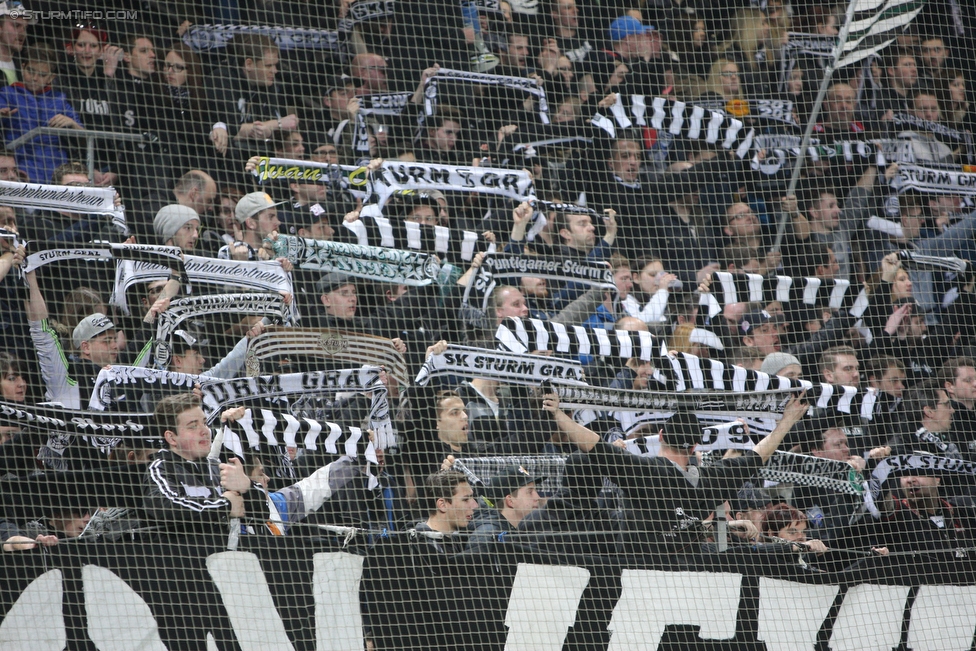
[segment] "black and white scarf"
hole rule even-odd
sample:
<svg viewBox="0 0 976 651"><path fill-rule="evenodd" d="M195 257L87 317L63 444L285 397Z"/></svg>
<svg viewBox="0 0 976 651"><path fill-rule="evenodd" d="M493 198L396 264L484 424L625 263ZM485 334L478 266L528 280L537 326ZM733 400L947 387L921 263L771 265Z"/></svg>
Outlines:
<svg viewBox="0 0 976 651"><path fill-rule="evenodd" d="M756 136L754 146L755 153L752 158L751 168L767 176L786 175L792 173L794 162L800 151L798 138L794 143L792 136L766 135ZM814 162L822 160L841 161L852 163L857 161L882 167L888 163L883 152L884 148L866 141L841 141L829 145L823 144L810 145L807 149L806 155ZM763 150L764 156L760 159L759 152Z"/></svg>
<svg viewBox="0 0 976 651"><path fill-rule="evenodd" d="M349 4L347 16L339 21L338 30L341 34L351 33L358 24L377 19L392 19L395 15L395 0L356 0Z"/></svg>
<svg viewBox="0 0 976 651"><path fill-rule="evenodd" d="M104 247L89 247L58 249L48 249L29 255L25 260L24 272L32 271L44 265L69 260L114 260L157 265L161 270L161 278L166 278L173 270L186 280L187 276L182 254L179 247L130 244L109 244Z"/></svg>
<svg viewBox="0 0 976 651"><path fill-rule="evenodd" d="M755 129L746 129L743 122L722 112L661 97L650 98L650 105L646 104L649 98L641 95L630 95L629 115L623 103L622 96L618 94L616 103L609 108L613 119L598 112L590 122L608 133L612 138L616 138L616 126L628 128L634 125L649 126L660 132L667 132L673 136L695 140L702 140L710 145L720 143L723 148L733 150L739 158L745 158L752 148L755 135Z"/></svg>
<svg viewBox="0 0 976 651"><path fill-rule="evenodd" d="M367 115L400 116L414 93L406 92L402 93L373 94L358 96L362 106L357 112L355 118L356 131L353 149L364 157L369 157L369 130L366 119ZM421 112L417 117L417 127L423 126L425 115ZM393 0L384 0L390 2Z"/></svg>
<svg viewBox="0 0 976 651"><path fill-rule="evenodd" d="M56 405L27 405L0 400L0 422L8 425L26 428L37 428L47 432L83 436L97 447L112 446L111 441L121 438L142 439L155 438L154 432L155 424L153 415L145 413L114 413L67 409Z"/></svg>
<svg viewBox="0 0 976 651"><path fill-rule="evenodd" d="M881 152L887 162L892 163L896 162L914 164L916 161L914 150L911 139L899 138L888 138L886 139L880 139L876 142L880 143Z"/></svg>
<svg viewBox="0 0 976 651"><path fill-rule="evenodd" d="M891 180L891 187L900 194L910 189L927 193L966 195L976 195L976 173L965 172L957 170L927 167L911 164L900 164L898 174Z"/></svg>
<svg viewBox="0 0 976 651"><path fill-rule="evenodd" d="M609 263L601 261L580 260L575 258L559 258L495 252L487 254L477 273L473 274L463 296L462 303L465 307L475 307L483 312L487 310L490 296L500 280L515 280L525 276L544 278L555 285L569 282L594 287L602 287L616 294L616 288Z"/></svg>
<svg viewBox="0 0 976 651"><path fill-rule="evenodd" d="M548 105L543 85L537 80L532 78L490 74L441 68L436 75L429 78L425 83L424 94L426 115L431 116L436 113L437 83L441 80L447 80L493 86L499 86L522 91L537 98L539 115L543 124L549 124Z"/></svg>
<svg viewBox="0 0 976 651"><path fill-rule="evenodd" d="M568 326L558 323L536 319L523 319L508 316L496 329L495 338L506 349L519 354L539 350L575 356L610 356L622 359L637 358L646 361L656 360L662 353L663 341L645 331L605 330L601 328L587 329L581 326Z"/></svg>
<svg viewBox="0 0 976 651"><path fill-rule="evenodd" d="M322 183L330 186L336 193L347 192L360 199L365 199L370 194L368 172L365 166L340 165L301 160L270 157L260 157L252 174L262 183L274 180L284 180L308 183Z"/></svg>
<svg viewBox="0 0 976 651"><path fill-rule="evenodd" d="M468 3L478 8L479 11L483 11L497 13L502 13L501 4L501 0L472 0Z"/></svg>
<svg viewBox="0 0 976 651"><path fill-rule="evenodd" d="M716 272L710 290L721 306L742 302L763 302L778 301L787 306L796 300L810 306L824 306L836 310L844 308L852 310L861 294L851 290L851 282L841 279L823 279L812 277L763 276L756 274L735 274L727 272Z"/></svg>
<svg viewBox="0 0 976 651"><path fill-rule="evenodd" d="M105 411L114 410L126 403L139 404L129 398L129 391L140 394L164 387L170 388L178 392L191 392L196 384L203 385L214 380L210 377L136 366L114 365L102 369L96 378L90 398L88 408L95 411Z"/></svg>
<svg viewBox="0 0 976 651"><path fill-rule="evenodd" d="M355 235L360 246L368 247L372 245L389 249L400 249L422 251L435 254L443 260L470 262L478 251L483 249L494 250L494 244L485 247L483 242L479 242L480 236L478 232L463 230L453 230L443 226L421 224L396 218L372 217L367 216L363 219L343 223L344 227Z"/></svg>
<svg viewBox="0 0 976 651"><path fill-rule="evenodd" d="M354 459L367 460L371 455L374 463L376 446L368 440L368 434L359 427L344 427L336 423L297 418L270 410L253 408L246 410L244 416L235 422L226 424L222 427L224 448L241 458L245 458L245 444L249 451L260 451L270 448L293 448L314 451L321 449L326 453L348 456Z"/></svg>
<svg viewBox="0 0 976 651"><path fill-rule="evenodd" d="M184 320L220 313L270 317L275 322L281 323L288 318L288 308L282 295L275 293L245 293L241 294L217 294L174 299L168 308L158 316L157 322L154 357L156 364L163 369L168 365L172 353L171 336Z"/></svg>
<svg viewBox="0 0 976 651"><path fill-rule="evenodd" d="M545 382L562 385L587 386L583 379L583 368L578 362L549 357L458 345L450 345L443 354L433 355L426 360L415 380L416 385L425 386L433 377L448 376L477 377L499 380L508 383L538 386Z"/></svg>
<svg viewBox="0 0 976 651"><path fill-rule="evenodd" d="M128 234L124 206L115 207L116 190L111 187L82 187L0 181L0 205L22 208L51 210L83 215L88 214L111 215L113 227L121 233Z"/></svg>
<svg viewBox="0 0 976 651"><path fill-rule="evenodd" d="M305 373L294 373L243 378L230 380L210 380L202 385L204 409L210 421L216 420L225 408L234 405L259 402L281 405L283 398L287 401L287 414L300 419L322 420L308 416L311 411L320 411L310 406L310 398L325 396L335 397L339 394L365 394L370 398L369 427L374 431L375 443L379 449L390 449L397 446L396 431L391 420L387 389L380 378L381 368L374 366L363 366L359 368Z"/></svg>
<svg viewBox="0 0 976 651"><path fill-rule="evenodd" d="M781 411L791 396L806 389L808 401L818 407L831 409L846 414L856 414L871 420L877 395L873 390L861 391L853 387L814 383L804 380L794 380L683 353L672 357L667 355L660 341L648 333L571 327L537 319L520 319L509 316L496 329L496 339L509 350L520 353L538 350L571 355L586 354L624 359L637 358L653 362L660 373L657 377L666 391L681 393L691 391L690 396L670 398L697 409L744 411ZM612 402L604 405L590 404L587 408L614 410L621 409ZM648 408L659 409L664 407L656 403L648 403Z"/></svg>
<svg viewBox="0 0 976 651"><path fill-rule="evenodd" d="M825 66L828 59L832 55L837 42L837 37L813 34L789 32L788 40L783 48L782 53L779 80L779 92L786 92L788 80L799 59L805 56L820 62L821 66Z"/></svg>
<svg viewBox="0 0 976 651"><path fill-rule="evenodd" d="M401 93L392 93L361 95L358 97L361 103L360 113L380 115L397 116L401 115L405 108L406 108L413 93L405 92Z"/></svg>
<svg viewBox="0 0 976 651"><path fill-rule="evenodd" d="M846 462L800 454L777 451L759 471L758 476L766 481L785 482L800 486L806 486L826 489L831 492L857 496L863 496L866 488L864 480L859 472Z"/></svg>
<svg viewBox="0 0 976 651"><path fill-rule="evenodd" d="M290 277L278 261L249 261L227 260L188 255L184 257L185 272L196 293L203 293L200 285L217 286L226 291L227 286L254 291L279 293L283 292L293 294L294 290ZM132 285L167 279L170 273L169 269L162 265L139 260L125 260L118 264L110 304L120 308L125 315L129 313L126 297L126 292ZM292 314L297 317L297 311L292 305Z"/></svg>
<svg viewBox="0 0 976 651"><path fill-rule="evenodd" d="M277 257L285 257L299 268L318 270L325 272L338 271L357 277L384 283L401 284L414 287L429 285L437 279L442 267L434 256L427 253L302 238L279 234L275 240L269 240Z"/></svg>
<svg viewBox="0 0 976 651"><path fill-rule="evenodd" d="M191 49L198 52L205 52L227 47L237 35L260 35L269 37L283 50L308 49L342 50L342 44L339 34L334 31L293 27L210 24L191 25L183 35L182 40Z"/></svg>
<svg viewBox="0 0 976 651"><path fill-rule="evenodd" d="M747 117L752 119L784 123L794 127L800 126L793 117L793 102L789 100L756 98L743 99L749 110ZM727 101L720 98L711 100L707 99L697 101L696 104L710 111L727 112Z"/></svg>
<svg viewBox="0 0 976 651"><path fill-rule="evenodd" d="M364 365L382 367L403 387L409 386L410 382L404 358L396 349L391 340L363 333L319 328L290 328L278 326L268 326L264 332L249 341L245 366L249 376L261 376L261 361L289 357L303 360L316 359L328 360L331 366L338 366L342 368L355 368Z"/></svg>
<svg viewBox="0 0 976 651"><path fill-rule="evenodd" d="M293 418L308 418L303 413L308 411L307 398L335 395L339 393L362 393L370 396L370 427L375 432L377 445L383 449L395 447L396 433L390 418L387 389L380 379L381 368L368 366L351 369L226 379L172 372L158 369L127 366L112 366L102 370L97 377L89 405L90 409L102 411L124 405L128 394L139 394L156 391L161 387L169 387L176 391L189 392L198 384L203 395L202 406L209 422L216 422L225 408L242 404L262 402L288 412Z"/></svg>
<svg viewBox="0 0 976 651"><path fill-rule="evenodd" d="M496 169L492 168L448 165L415 162L385 161L380 168L369 174L370 205L364 206L362 214L376 216L393 195L407 191L436 190L447 192L480 193L507 197L519 202L535 199L534 189L530 175L526 170Z"/></svg>
<svg viewBox="0 0 976 651"><path fill-rule="evenodd" d="M921 119L909 113L898 112L894 114L892 124L897 128L927 132L937 136L939 140L951 142L966 147L967 162L972 163L974 155L972 134L955 129L939 123Z"/></svg>
<svg viewBox="0 0 976 651"><path fill-rule="evenodd" d="M907 475L926 474L938 475L951 474L976 476L976 463L938 456L918 454L891 455L879 461L870 476L869 487L876 500L882 496L882 492L891 487L885 486L888 481Z"/></svg>
<svg viewBox="0 0 976 651"><path fill-rule="evenodd" d="M592 143L594 139L581 136L571 136L569 137L555 138L519 143L513 146L513 152L522 154L525 159L531 159L538 155L538 149L542 149L550 146L570 146L579 147Z"/></svg>

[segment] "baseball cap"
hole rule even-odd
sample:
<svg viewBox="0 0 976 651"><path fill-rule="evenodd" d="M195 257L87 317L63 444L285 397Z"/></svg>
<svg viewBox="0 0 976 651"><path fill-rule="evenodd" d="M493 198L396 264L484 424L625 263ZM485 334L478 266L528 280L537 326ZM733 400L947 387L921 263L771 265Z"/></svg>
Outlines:
<svg viewBox="0 0 976 651"><path fill-rule="evenodd" d="M773 352L766 356L762 363L760 370L764 373L771 375L777 375L782 369L791 364L795 364L801 366L800 362L795 356L782 352Z"/></svg>
<svg viewBox="0 0 976 651"><path fill-rule="evenodd" d="M341 75L334 75L326 78L323 84L323 94L328 95L337 90L341 90L351 85L356 85L352 77L346 74Z"/></svg>
<svg viewBox="0 0 976 651"><path fill-rule="evenodd" d="M774 322L774 318L765 310L754 310L744 314L739 324L740 335L750 335L757 328L768 323Z"/></svg>
<svg viewBox="0 0 976 651"><path fill-rule="evenodd" d="M355 277L349 275L341 272L330 272L323 275L317 284L318 291L322 294L326 294L335 290L343 286L356 283Z"/></svg>
<svg viewBox="0 0 976 651"><path fill-rule="evenodd" d="M734 513L745 513L751 510L762 510L768 505L774 501L768 491L761 488L756 487L750 483L747 483L737 492L736 499L730 500L731 506L729 517L734 517Z"/></svg>
<svg viewBox="0 0 976 651"><path fill-rule="evenodd" d="M617 18L612 22L609 31L611 41L619 41L631 35L641 35L655 30L654 26L646 26L634 17L625 15Z"/></svg>
<svg viewBox="0 0 976 651"><path fill-rule="evenodd" d="M205 348L209 343L208 339L202 338L199 333L182 329L178 329L173 332L172 344L172 350L173 354L182 355L188 350L195 350L202 353Z"/></svg>
<svg viewBox="0 0 976 651"><path fill-rule="evenodd" d="M690 411L678 410L672 416L664 425L662 442L673 448L691 448L701 442L703 431L702 426L696 414Z"/></svg>
<svg viewBox="0 0 976 651"><path fill-rule="evenodd" d="M247 219L251 218L262 211L274 207L288 203L285 201L275 202L268 193L259 191L250 193L241 198L237 204L235 211L235 218L239 223L243 223Z"/></svg>
<svg viewBox="0 0 976 651"><path fill-rule="evenodd" d="M84 318L74 329L72 335L72 343L76 349L80 349L81 343L89 340L109 330L115 329L115 325L104 313L95 313Z"/></svg>
<svg viewBox="0 0 976 651"><path fill-rule="evenodd" d="M504 467L498 475L492 477L485 489L484 497L494 503L493 506L500 507L505 497L516 492L522 487L539 480L521 466L509 465Z"/></svg>

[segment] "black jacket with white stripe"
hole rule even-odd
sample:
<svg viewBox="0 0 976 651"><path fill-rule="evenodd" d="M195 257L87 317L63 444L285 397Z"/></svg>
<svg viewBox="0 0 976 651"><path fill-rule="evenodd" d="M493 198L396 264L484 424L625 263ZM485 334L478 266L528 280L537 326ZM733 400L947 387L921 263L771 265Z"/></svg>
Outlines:
<svg viewBox="0 0 976 651"><path fill-rule="evenodd" d="M209 460L189 461L168 450L161 450L155 454L147 470L145 482L144 503L147 520L171 530L200 530L201 525L220 526L229 523L231 502L223 497L217 463Z"/></svg>

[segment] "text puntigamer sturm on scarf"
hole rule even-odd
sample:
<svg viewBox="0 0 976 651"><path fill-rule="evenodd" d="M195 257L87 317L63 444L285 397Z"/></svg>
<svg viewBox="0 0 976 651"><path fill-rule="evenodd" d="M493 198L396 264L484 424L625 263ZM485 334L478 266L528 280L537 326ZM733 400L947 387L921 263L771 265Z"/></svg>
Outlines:
<svg viewBox="0 0 976 651"><path fill-rule="evenodd" d="M613 293L617 291L609 263L602 261L581 261L569 258L558 258L494 252L486 254L482 264L476 273L472 275L463 295L462 304L467 307L475 307L483 312L487 310L491 294L496 286L498 279L518 279L526 275L542 278L553 282L554 286L562 283L573 282L593 287L604 288Z"/></svg>

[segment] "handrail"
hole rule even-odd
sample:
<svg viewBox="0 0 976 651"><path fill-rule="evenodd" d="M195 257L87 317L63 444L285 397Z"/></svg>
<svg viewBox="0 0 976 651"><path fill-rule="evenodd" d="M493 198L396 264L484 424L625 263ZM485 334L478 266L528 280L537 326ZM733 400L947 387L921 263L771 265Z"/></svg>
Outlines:
<svg viewBox="0 0 976 651"><path fill-rule="evenodd" d="M90 182L94 184L94 141L99 138L109 140L135 142L141 142L145 140L144 134L119 133L111 131L81 130L70 128L36 127L14 140L6 144L5 149L11 153L30 140L43 135L82 137L86 139L88 177Z"/></svg>
<svg viewBox="0 0 976 651"><path fill-rule="evenodd" d="M6 150L14 151L26 142L42 135L69 136L110 139L114 140L135 142L144 140L144 134L121 133L109 131L81 130L70 128L36 127L14 140L6 144Z"/></svg>

